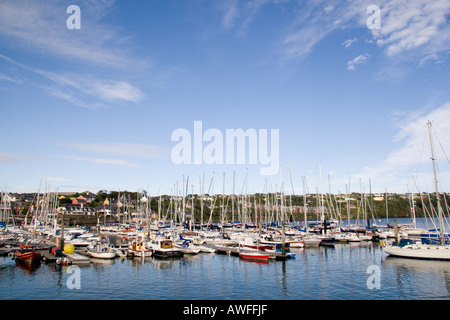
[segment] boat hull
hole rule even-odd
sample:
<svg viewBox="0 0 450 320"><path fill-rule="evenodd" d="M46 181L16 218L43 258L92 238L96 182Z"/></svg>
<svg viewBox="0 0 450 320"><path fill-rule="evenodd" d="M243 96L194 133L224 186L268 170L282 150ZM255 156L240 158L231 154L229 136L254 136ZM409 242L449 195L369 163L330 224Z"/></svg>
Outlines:
<svg viewBox="0 0 450 320"><path fill-rule="evenodd" d="M154 256L162 258L176 257L180 257L182 256L182 252L178 250L160 250L156 249L154 250L153 251L153 256Z"/></svg>
<svg viewBox="0 0 450 320"><path fill-rule="evenodd" d="M42 260L42 256L40 253L32 251L33 252L16 252L15 255L15 259L17 262L29 265L35 265L40 264L41 260Z"/></svg>
<svg viewBox="0 0 450 320"><path fill-rule="evenodd" d="M401 247L397 246L387 246L383 248L386 253L392 256L407 258L421 259L430 260L450 260L450 246L442 246L424 245L420 245L414 244Z"/></svg>
<svg viewBox="0 0 450 320"><path fill-rule="evenodd" d="M256 253L248 252L250 253L240 253L239 255L241 258L255 260L267 260L269 259L269 255L268 254L264 254Z"/></svg>
<svg viewBox="0 0 450 320"><path fill-rule="evenodd" d="M93 258L102 259L112 259L116 257L116 253L114 252L98 252L88 251L89 255Z"/></svg>
<svg viewBox="0 0 450 320"><path fill-rule="evenodd" d="M151 257L153 253L152 252L151 250L131 250L129 251L133 256L138 257Z"/></svg>

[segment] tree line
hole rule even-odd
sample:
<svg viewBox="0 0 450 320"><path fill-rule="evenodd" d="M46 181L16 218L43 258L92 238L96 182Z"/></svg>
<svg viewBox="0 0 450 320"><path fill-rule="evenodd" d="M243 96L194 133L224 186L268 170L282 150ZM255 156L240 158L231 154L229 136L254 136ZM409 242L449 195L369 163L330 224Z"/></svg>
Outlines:
<svg viewBox="0 0 450 320"><path fill-rule="evenodd" d="M120 210L136 210L143 207L141 201L144 197L148 202L147 208L154 213L160 212L161 217L173 217L176 211L181 215L182 208L185 207L185 216L192 220L192 211L195 222L200 222L202 210L203 212L203 221L207 222L209 218L216 222L221 221L224 212L224 221L231 221L234 201L234 216L236 220L245 214L249 221L256 221L258 216L262 219L268 217L280 219L282 212L285 220L304 220L305 199L306 199L307 215L308 220L316 220L321 218L322 206L327 219L333 218L338 219L347 219L348 215L351 219L360 218L380 219L387 217L391 218L412 217L413 213L417 218L435 214L437 201L435 193L415 194L412 200L410 194L385 194L382 198L367 194L353 193L347 196L328 194L321 195L317 194L310 194L305 197L301 195L295 195L265 194L258 193L250 195L216 195L212 196L206 195L200 196L196 194L184 196L185 206L181 196L175 197L170 195L150 196L145 190L140 192L100 190L96 195L95 200L87 205L94 207L100 205L107 199L115 204L119 201L126 207ZM450 201L450 194L440 194L440 201L445 213ZM84 193L77 193L65 198L76 197Z"/></svg>

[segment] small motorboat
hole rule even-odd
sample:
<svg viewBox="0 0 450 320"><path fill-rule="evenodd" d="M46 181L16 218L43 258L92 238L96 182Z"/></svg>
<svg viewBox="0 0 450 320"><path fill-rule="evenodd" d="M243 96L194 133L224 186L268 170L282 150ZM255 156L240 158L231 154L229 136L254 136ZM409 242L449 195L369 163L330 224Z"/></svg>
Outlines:
<svg viewBox="0 0 450 320"><path fill-rule="evenodd" d="M24 247L20 250L15 252L14 255L16 262L25 264L30 265L39 265L42 259L42 255L38 252L32 251L34 250L30 247Z"/></svg>
<svg viewBox="0 0 450 320"><path fill-rule="evenodd" d="M143 239L139 238L129 244L128 251L128 253L136 257L148 257L152 256L152 250L146 246L146 244Z"/></svg>
<svg viewBox="0 0 450 320"><path fill-rule="evenodd" d="M269 254L267 254L256 252L240 252L239 255L240 257L245 259L260 260L268 260L269 258Z"/></svg>
<svg viewBox="0 0 450 320"><path fill-rule="evenodd" d="M153 252L153 256L164 258L169 257L180 257L184 254L177 248L174 248L173 241L170 239L160 238L156 238L158 239L153 239L151 243L151 248Z"/></svg>
<svg viewBox="0 0 450 320"><path fill-rule="evenodd" d="M200 248L199 248L193 244L193 243L188 240L185 240L181 243L174 243L174 247L181 251L184 254L197 254L200 252Z"/></svg>
<svg viewBox="0 0 450 320"><path fill-rule="evenodd" d="M215 249L213 248L202 245L196 245L196 247L200 249L200 252L205 253L215 253Z"/></svg>
<svg viewBox="0 0 450 320"><path fill-rule="evenodd" d="M105 259L112 259L116 257L116 252L111 248L107 244L99 242L92 242L87 248L87 252L92 258Z"/></svg>

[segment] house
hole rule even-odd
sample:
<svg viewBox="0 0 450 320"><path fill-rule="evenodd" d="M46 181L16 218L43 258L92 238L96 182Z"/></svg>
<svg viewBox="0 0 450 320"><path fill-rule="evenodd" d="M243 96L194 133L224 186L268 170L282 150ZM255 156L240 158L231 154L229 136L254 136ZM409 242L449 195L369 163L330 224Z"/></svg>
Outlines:
<svg viewBox="0 0 450 320"><path fill-rule="evenodd" d="M24 201L13 201L15 202L11 202L11 210L16 214L21 214L23 210L27 207L28 207L28 203Z"/></svg>
<svg viewBox="0 0 450 320"><path fill-rule="evenodd" d="M86 197L85 199L84 197L80 195L79 197L75 198L71 198L72 202L72 204L82 204L86 205L87 203Z"/></svg>
<svg viewBox="0 0 450 320"><path fill-rule="evenodd" d="M116 208L109 205L98 205L100 206L96 206L94 209L97 214L109 215L113 215L116 214Z"/></svg>
<svg viewBox="0 0 450 320"><path fill-rule="evenodd" d="M91 203L94 202L97 196L96 194L88 191L87 190L85 195L84 196L85 200L86 198L87 203Z"/></svg>
<svg viewBox="0 0 450 320"><path fill-rule="evenodd" d="M91 215L95 215L95 210L92 208L84 204L77 204L71 203L73 204L65 204L62 210L63 210L64 214L78 214Z"/></svg>

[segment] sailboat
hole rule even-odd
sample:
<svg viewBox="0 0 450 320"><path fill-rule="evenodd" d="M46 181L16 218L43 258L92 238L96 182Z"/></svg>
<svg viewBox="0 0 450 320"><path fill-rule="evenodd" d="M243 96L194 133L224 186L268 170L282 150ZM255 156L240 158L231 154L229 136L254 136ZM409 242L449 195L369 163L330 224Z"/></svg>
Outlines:
<svg viewBox="0 0 450 320"><path fill-rule="evenodd" d="M431 122L429 120L427 124L429 132L431 149L431 158L433 162L433 166L437 203L437 208L440 226L439 235L439 244L435 245L431 243L427 244L424 244L419 241L416 242L408 239L402 239L399 244L386 245L383 249L389 255L398 257L422 259L443 260L450 260L450 245L446 244L445 238L443 216L443 211L440 202L438 189L437 174L435 159L431 126Z"/></svg>
<svg viewBox="0 0 450 320"><path fill-rule="evenodd" d="M92 242L87 248L87 254L93 258L104 259L113 259L116 257L116 253L108 244L97 241L98 242Z"/></svg>

